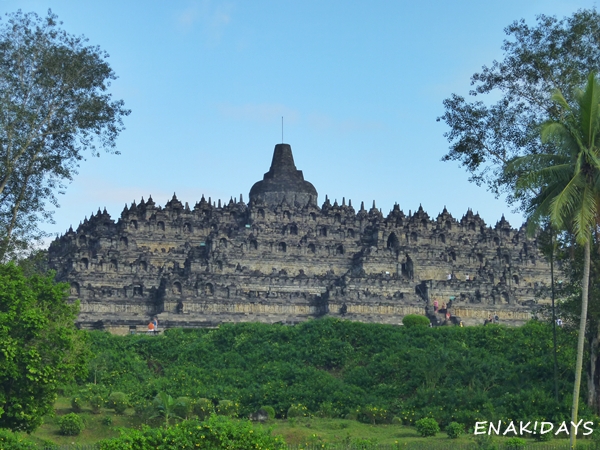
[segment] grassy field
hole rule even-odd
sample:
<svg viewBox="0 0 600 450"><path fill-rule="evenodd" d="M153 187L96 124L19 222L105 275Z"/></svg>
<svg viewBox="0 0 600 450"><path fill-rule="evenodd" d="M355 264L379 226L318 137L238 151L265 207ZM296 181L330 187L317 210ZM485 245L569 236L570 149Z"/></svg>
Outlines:
<svg viewBox="0 0 600 450"><path fill-rule="evenodd" d="M424 438L419 436L414 427L400 425L372 425L344 419L298 418L289 420L274 420L265 425L256 424L255 426L271 428L274 434L282 435L287 443L293 445L303 445L307 444L321 447L328 444L346 444L362 442L366 443L404 446L418 443L425 444L430 448L437 448L443 446L451 446L462 447L474 443L473 436L468 434L452 441L443 431L433 437ZM81 445L92 444L102 439L118 437L118 427L140 427L142 424L139 418L134 415L133 409L129 409L121 416L108 409L103 409L100 414L92 414L91 410L84 407L79 414L85 420L86 428L79 436L63 436L59 434L59 418L72 411L69 399L60 398L55 405L55 416L47 418L44 424L29 437L40 445L50 442L60 445L77 444ZM527 447L552 448L566 448L568 441L563 439L537 444L533 439L527 439ZM160 418L153 420L152 426L161 426ZM496 438L497 443L501 443L506 439Z"/></svg>

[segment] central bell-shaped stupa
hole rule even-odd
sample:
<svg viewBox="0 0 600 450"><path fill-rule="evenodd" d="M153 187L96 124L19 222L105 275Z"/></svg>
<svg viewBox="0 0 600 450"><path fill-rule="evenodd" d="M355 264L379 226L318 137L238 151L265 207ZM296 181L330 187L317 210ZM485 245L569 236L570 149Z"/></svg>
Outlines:
<svg viewBox="0 0 600 450"><path fill-rule="evenodd" d="M275 146L272 162L269 172L265 173L262 181L259 181L252 186L249 196L251 203L262 203L268 206L276 206L281 204L284 200L291 205L295 204L301 206L309 204L317 206L317 192L314 186L310 182L305 181L301 170L297 170L294 162L291 145L282 143Z"/></svg>

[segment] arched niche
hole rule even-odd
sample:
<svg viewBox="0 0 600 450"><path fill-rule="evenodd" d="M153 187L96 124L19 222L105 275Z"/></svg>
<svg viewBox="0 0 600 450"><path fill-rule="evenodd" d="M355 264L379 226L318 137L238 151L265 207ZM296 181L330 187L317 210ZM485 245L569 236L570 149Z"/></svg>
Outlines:
<svg viewBox="0 0 600 450"><path fill-rule="evenodd" d="M397 236L393 231L388 237L386 246L388 249L395 250L400 246L399 240Z"/></svg>
<svg viewBox="0 0 600 450"><path fill-rule="evenodd" d="M75 282L71 282L70 285L70 294L72 295L79 296L80 294L80 287L79 283Z"/></svg>
<svg viewBox="0 0 600 450"><path fill-rule="evenodd" d="M175 281L172 285L172 290L173 294L177 295L181 295L182 293L182 286L180 282L179 281Z"/></svg>

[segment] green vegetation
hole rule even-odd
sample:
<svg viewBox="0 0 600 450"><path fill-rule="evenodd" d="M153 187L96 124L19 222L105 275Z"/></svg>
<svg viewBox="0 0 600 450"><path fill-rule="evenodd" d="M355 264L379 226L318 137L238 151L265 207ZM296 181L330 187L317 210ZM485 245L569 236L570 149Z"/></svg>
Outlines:
<svg viewBox="0 0 600 450"><path fill-rule="evenodd" d="M78 436L85 427L83 421L80 416L74 413L69 413L60 418L59 422L60 434L67 436Z"/></svg>
<svg viewBox="0 0 600 450"><path fill-rule="evenodd" d="M463 434L464 434L464 425L460 424L456 422L451 422L446 428L446 432L449 438L453 439L457 439L459 437Z"/></svg>
<svg viewBox="0 0 600 450"><path fill-rule="evenodd" d="M433 417L444 430L451 421L463 424L467 430L478 420L503 420L536 417L559 423L569 417L569 398L556 403L552 378L547 375L553 371L551 326L533 321L518 329L494 325L483 327L398 327L327 319L307 322L291 327L253 323L222 326L218 329L170 330L163 336L132 335L119 337L99 332L89 333L93 352L105 361L105 367L87 378L108 389L128 394L133 405L153 400L159 393L191 398L193 414L205 417L212 411L224 411L225 400L231 400L239 417L246 417L266 404L273 407L277 418L314 416L340 418L353 417L367 423L390 423L395 416L408 426L425 417ZM572 331L560 328L558 336L559 387L563 393L572 388L576 336ZM583 410L584 417L590 417L590 411Z"/></svg>
<svg viewBox="0 0 600 450"><path fill-rule="evenodd" d="M107 406L112 409L118 414L123 414L129 405L129 401L128 397L125 393L121 392L112 392L108 398Z"/></svg>
<svg viewBox="0 0 600 450"><path fill-rule="evenodd" d="M43 416L52 412L59 385L71 382L77 376L84 377L89 350L86 340L87 334L76 329L74 323L79 305L69 305L66 301L68 285L54 283L52 274L46 276L34 275L25 278L21 269L12 264L0 265L0 338L2 353L0 361L0 427L23 431L32 431L41 424Z"/></svg>
<svg viewBox="0 0 600 450"><path fill-rule="evenodd" d="M428 327L430 324L430 320L426 316L418 315L406 315L402 320L403 325L407 327L417 327L415 326Z"/></svg>
<svg viewBox="0 0 600 450"><path fill-rule="evenodd" d="M260 409L264 410L267 414L269 419L272 420L275 418L275 411L273 407L269 406L262 406Z"/></svg>
<svg viewBox="0 0 600 450"><path fill-rule="evenodd" d="M584 265L582 281L582 296L572 412L572 422L577 423L585 337L587 323L588 295L590 276L592 233L596 228L600 215L597 206L600 196L600 190L597 181L600 175L600 151L596 139L600 132L600 86L595 73L591 72L584 90L576 89L573 95L575 106L570 106L561 92L557 90L551 97L559 113L559 119L549 120L541 127L542 143L552 144L553 153L530 155L517 158L509 164L507 173L517 180L515 190L516 194L525 191L532 191L538 194L526 202L526 210L530 229L535 227L541 219L547 218L556 231L572 233L576 243L584 247ZM572 446L575 447L575 435L572 435Z"/></svg>
<svg viewBox="0 0 600 450"><path fill-rule="evenodd" d="M201 441L202 448L215 449L245 450L250 448L277 450L286 448L282 439L271 435L269 431L253 427L249 421L234 421L222 416L213 415L206 422L184 421L176 427L162 428L153 428L145 427L141 430L131 429L122 430L120 438L101 441L99 446L100 450L124 450L133 448L137 450L174 449L196 449Z"/></svg>
<svg viewBox="0 0 600 450"><path fill-rule="evenodd" d="M505 448L508 450L518 450L526 446L527 442L525 439L519 438L517 437L513 437L506 440L505 444Z"/></svg>
<svg viewBox="0 0 600 450"><path fill-rule="evenodd" d="M495 193L506 192L510 202L517 202L526 214L531 228L544 221L560 238L572 264L576 264L574 255L583 249L583 268L581 275L580 294L580 311L570 317L580 324L572 399L571 420L576 424L578 416L585 342L590 343L588 372L589 376L587 403L596 413L600 413L600 378L597 372L597 357L600 340L597 308L593 307L588 321L588 299L595 283L590 286L590 273L594 272L591 259L592 247L600 247L597 231L600 195L598 187L600 149L596 140L600 129L600 86L596 74L600 69L600 47L596 38L600 25L600 17L596 9L579 11L564 20L538 15L536 27L531 27L522 20L505 29L510 38L503 43L504 58L472 76L472 94L485 99L469 102L455 94L444 101L446 112L441 118L451 129L445 134L450 144L450 151L443 159L459 161L471 175L471 180L479 184L485 183ZM575 435L571 434L571 446L575 447ZM571 48L567 53L558 49Z"/></svg>
<svg viewBox="0 0 600 450"><path fill-rule="evenodd" d="M72 35L61 29L59 20L51 11L43 18L34 13L9 13L0 26L0 111L0 143L0 261L16 258L24 249L30 249L45 235L36 227L40 220L51 220L51 205L57 205L55 192L65 187L65 181L70 181L79 163L87 152L97 156L101 149L113 152L117 136L123 128L122 118L129 114L121 101L113 101L107 88L116 76L106 61L108 55L98 47L87 45L85 37Z"/></svg>
<svg viewBox="0 0 600 450"><path fill-rule="evenodd" d="M434 436L441 431L440 430L439 426L435 419L431 418L423 418L415 422L415 427L418 433L423 437L427 437Z"/></svg>

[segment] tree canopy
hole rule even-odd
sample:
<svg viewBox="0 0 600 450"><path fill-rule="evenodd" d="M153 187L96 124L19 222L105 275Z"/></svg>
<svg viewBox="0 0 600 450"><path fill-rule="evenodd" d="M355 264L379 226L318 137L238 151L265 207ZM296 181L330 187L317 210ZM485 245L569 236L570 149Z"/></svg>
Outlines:
<svg viewBox="0 0 600 450"><path fill-rule="evenodd" d="M506 164L515 157L543 152L551 154L552 143L542 144L540 140L540 125L547 120L559 120L559 110L551 98L553 92L557 89L564 93L567 102L571 102L574 89L584 84L590 71L600 69L600 16L596 10L580 10L570 17L560 20L554 17L539 15L535 25L529 26L524 20L516 21L505 29L508 38L503 42L504 59L483 67L481 72L474 74L471 78L472 89L469 93L472 102L455 93L444 101L445 113L437 119L446 123L451 129L445 134L450 144L449 152L442 159L446 161L458 161L470 173L472 181L485 186L496 194L506 193L510 202L525 200L533 193L529 191L514 191L515 174L502 171Z"/></svg>
<svg viewBox="0 0 600 450"><path fill-rule="evenodd" d="M66 302L68 285L54 283L52 273L46 276L34 275L26 278L19 267L10 264L0 266L0 427L29 432L40 426L44 415L52 412L57 389L61 384L70 382L77 376L85 375L89 352L84 333L76 329L74 323L79 307Z"/></svg>
<svg viewBox="0 0 600 450"><path fill-rule="evenodd" d="M584 267L581 285L582 296L579 335L572 411L572 422L577 423L578 407L587 316L588 294L591 257L590 252L592 233L598 222L598 204L600 200L600 158L597 137L600 133L600 86L595 73L591 72L584 90L577 88L572 95L576 103L571 107L560 90L555 91L551 98L558 108L560 120L545 122L541 128L542 142L553 142L556 151L550 154L539 153L516 158L507 165L507 171L514 171L516 175L516 189L529 189L537 193L525 206L531 223L536 223L542 217L548 217L555 230L571 232L578 243L584 245ZM571 442L574 447L576 436L571 432Z"/></svg>
<svg viewBox="0 0 600 450"><path fill-rule="evenodd" d="M42 234L37 225L40 220L51 219L50 204L57 205L56 192L64 187L64 182L71 179L86 152L97 157L101 150L117 153L114 149L117 136L123 129L123 117L129 114L122 100L114 101L108 89L116 76L107 62L108 54L96 46L88 46L85 37L71 35L61 29L57 17L50 10L44 19L33 13L8 13L0 29L0 161L0 260L5 259L27 246Z"/></svg>

